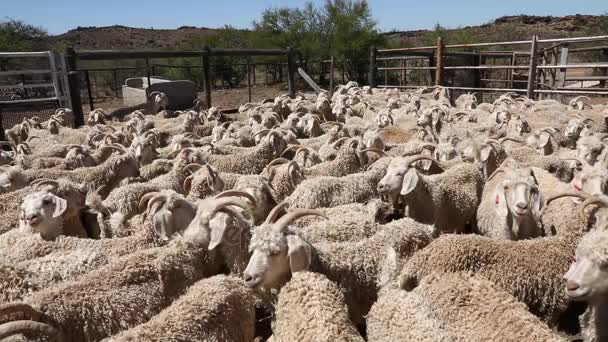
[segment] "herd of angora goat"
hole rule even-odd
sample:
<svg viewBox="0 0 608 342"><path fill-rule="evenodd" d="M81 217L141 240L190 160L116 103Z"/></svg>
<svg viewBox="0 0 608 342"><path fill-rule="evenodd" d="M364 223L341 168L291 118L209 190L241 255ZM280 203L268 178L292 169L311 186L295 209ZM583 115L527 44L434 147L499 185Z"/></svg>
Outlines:
<svg viewBox="0 0 608 342"><path fill-rule="evenodd" d="M608 341L608 143L608 108L579 95L566 105L554 100L533 100L513 93L501 94L493 103L480 103L473 93L454 97L443 87L421 88L411 92L363 87L353 82L338 87L331 97L327 93L288 96L242 105L235 117L215 107L203 111L200 100L184 112L168 110L168 96L154 91L142 109L123 116L97 109L89 114L86 127L69 128L72 112L61 108L47 121L31 118L5 131L7 149L0 153L0 338L5 341L425 341Z"/></svg>

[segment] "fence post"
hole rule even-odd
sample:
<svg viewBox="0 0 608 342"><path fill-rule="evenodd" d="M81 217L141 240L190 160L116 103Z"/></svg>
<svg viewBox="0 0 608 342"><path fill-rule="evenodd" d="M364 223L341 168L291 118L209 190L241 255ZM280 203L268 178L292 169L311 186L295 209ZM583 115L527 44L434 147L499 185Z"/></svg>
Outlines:
<svg viewBox="0 0 608 342"><path fill-rule="evenodd" d="M120 98L119 97L118 80L117 71L115 68L113 71L113 75L115 91L116 98Z"/></svg>
<svg viewBox="0 0 608 342"><path fill-rule="evenodd" d="M251 103L252 101L251 79L251 67L249 59L247 59L247 65L246 63L247 73L247 79L248 97L248 102Z"/></svg>
<svg viewBox="0 0 608 342"><path fill-rule="evenodd" d="M291 99L295 98L295 92L296 94L295 85L296 62L295 59L295 51L293 48L289 47L287 48L288 70L288 92Z"/></svg>
<svg viewBox="0 0 608 342"><path fill-rule="evenodd" d="M537 53L538 55L537 47L537 43L538 37L535 35L533 35L531 45L531 55L530 60L529 77L527 87L527 97L533 100L535 95L535 90L537 63Z"/></svg>
<svg viewBox="0 0 608 342"><path fill-rule="evenodd" d="M330 76L329 87L329 91L330 99L333 94L333 90L334 74L334 58L335 57L331 56L330 63Z"/></svg>
<svg viewBox="0 0 608 342"><path fill-rule="evenodd" d="M148 88L152 85L151 84L151 76L150 71L149 58L147 58L145 59L146 69L146 74L148 86ZM148 89L147 92L148 95L150 91L150 90Z"/></svg>
<svg viewBox="0 0 608 342"><path fill-rule="evenodd" d="M90 79L89 70L85 70L85 78L88 96L89 102L90 111L93 111L94 109L93 98L91 88L91 84Z"/></svg>
<svg viewBox="0 0 608 342"><path fill-rule="evenodd" d="M202 63L203 69L202 67L203 77L203 90L205 94L205 100L207 108L211 108L211 95L210 72L210 50L208 47L204 47L204 51L202 57Z"/></svg>
<svg viewBox="0 0 608 342"><path fill-rule="evenodd" d="M370 61L369 70L368 81L369 85L371 88L375 88L376 86L375 78L377 69L376 60L377 50L375 46L370 47Z"/></svg>
<svg viewBox="0 0 608 342"><path fill-rule="evenodd" d="M437 39L437 43L435 61L435 85L443 86L443 44L442 37L438 37Z"/></svg>
<svg viewBox="0 0 608 342"><path fill-rule="evenodd" d="M80 90L80 85L79 74L77 70L76 55L75 50L70 47L66 48L65 59L67 64L67 68L66 72L68 73L67 77L70 101L72 108L71 107L74 117L74 125L76 128L84 125L84 115L82 110L82 106Z"/></svg>

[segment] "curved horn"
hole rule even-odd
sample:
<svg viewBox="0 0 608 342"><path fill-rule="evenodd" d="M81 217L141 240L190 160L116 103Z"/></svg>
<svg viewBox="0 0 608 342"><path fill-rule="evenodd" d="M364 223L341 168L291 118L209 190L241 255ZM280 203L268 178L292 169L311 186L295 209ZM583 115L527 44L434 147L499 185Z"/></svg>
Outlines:
<svg viewBox="0 0 608 342"><path fill-rule="evenodd" d="M269 169L271 167L275 165L288 163L290 161L284 158L277 158L273 160L265 167L265 169Z"/></svg>
<svg viewBox="0 0 608 342"><path fill-rule="evenodd" d="M259 135L261 134L268 133L272 130L269 129L263 129L257 132L252 135L252 138L254 138Z"/></svg>
<svg viewBox="0 0 608 342"><path fill-rule="evenodd" d="M435 163L440 167L442 167L440 162L433 158L429 156L420 155L416 155L408 158L406 163L408 166L408 167L414 162L415 162L419 160L429 160Z"/></svg>
<svg viewBox="0 0 608 342"><path fill-rule="evenodd" d="M603 207L608 207L608 199L598 196L593 196L588 198L586 198L581 207L581 214L584 218L584 212L586 207L593 204L599 204Z"/></svg>
<svg viewBox="0 0 608 342"><path fill-rule="evenodd" d="M57 329L50 325L46 323L39 322L28 320L21 320L5 323L0 326L0 340L17 334L26 333L32 333L36 335L44 335L50 338L51 341L64 341L63 334Z"/></svg>
<svg viewBox="0 0 608 342"><path fill-rule="evenodd" d="M288 201L283 201L275 206L270 212L267 217L264 223L265 224L273 224L281 210L286 209L289 205Z"/></svg>
<svg viewBox="0 0 608 342"><path fill-rule="evenodd" d="M193 173L200 169L200 168L204 166L202 164L192 163L184 167L184 169Z"/></svg>
<svg viewBox="0 0 608 342"><path fill-rule="evenodd" d="M299 218L305 216L313 215L322 217L329 220L323 213L317 210L311 209L305 209L299 208L289 212L274 223L273 229L279 232L284 231L290 223Z"/></svg>
<svg viewBox="0 0 608 342"><path fill-rule="evenodd" d="M379 154L385 157L389 155L384 151L376 148L369 148L367 149L360 150L360 152L374 152Z"/></svg>
<svg viewBox="0 0 608 342"><path fill-rule="evenodd" d="M140 198L138 205L138 207L140 212L144 210L148 205L149 200L153 197L160 194L160 192L150 192L145 194Z"/></svg>
<svg viewBox="0 0 608 342"><path fill-rule="evenodd" d="M284 158L284 156L286 153L291 151L297 148L300 149L298 148L304 147L301 145L290 145L284 150L280 157L280 158ZM297 150L296 153L297 155Z"/></svg>
<svg viewBox="0 0 608 342"><path fill-rule="evenodd" d="M34 182L34 180L31 184L35 186L37 189L42 186L48 184L53 185L57 187L59 187L59 183L57 180L51 179L46 179L42 178L44 179L39 179Z"/></svg>
<svg viewBox="0 0 608 342"><path fill-rule="evenodd" d="M331 147L335 149L336 147L336 146L340 145L350 138L346 137L343 137L338 139L332 143Z"/></svg>
<svg viewBox="0 0 608 342"><path fill-rule="evenodd" d="M218 194L213 198L217 199L227 197L244 197L248 199L255 208L256 205L256 201L254 197L250 194L244 191L234 190L227 190Z"/></svg>
<svg viewBox="0 0 608 342"><path fill-rule="evenodd" d="M509 137L505 137L498 140L492 139L486 139L486 143L496 141L501 146L507 141L512 141L518 143L523 144L526 142L521 140Z"/></svg>

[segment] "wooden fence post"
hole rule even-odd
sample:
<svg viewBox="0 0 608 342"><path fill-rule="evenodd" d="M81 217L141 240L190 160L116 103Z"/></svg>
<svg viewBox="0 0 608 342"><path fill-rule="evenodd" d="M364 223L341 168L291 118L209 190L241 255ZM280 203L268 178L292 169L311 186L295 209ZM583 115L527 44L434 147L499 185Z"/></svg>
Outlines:
<svg viewBox="0 0 608 342"><path fill-rule="evenodd" d="M205 94L205 101L207 108L211 108L212 103L211 96L210 70L210 50L208 47L204 47L202 58L203 86L203 90Z"/></svg>
<svg viewBox="0 0 608 342"><path fill-rule="evenodd" d="M334 74L334 58L335 57L331 56L330 63L330 76L329 87L329 91L330 99L333 94L333 90Z"/></svg>
<svg viewBox="0 0 608 342"><path fill-rule="evenodd" d="M91 85L90 79L89 70L85 70L85 79L88 96L89 102L90 111L93 111L94 109L93 98L92 94Z"/></svg>
<svg viewBox="0 0 608 342"><path fill-rule="evenodd" d="M288 61L287 65L288 77L288 92L291 99L295 98L296 89L295 79L295 75L297 67L295 57L295 50L289 46L287 49L287 57Z"/></svg>
<svg viewBox="0 0 608 342"><path fill-rule="evenodd" d="M247 69L247 79L248 97L248 102L252 103L252 98L251 79L251 67L249 59L247 59L246 67Z"/></svg>
<svg viewBox="0 0 608 342"><path fill-rule="evenodd" d="M79 74L77 70L76 53L74 49L70 47L66 48L65 56L67 67L68 77L67 75L70 100L72 107L71 107L74 117L74 125L76 128L84 125L84 115L82 110L82 106L80 90L80 85Z"/></svg>
<svg viewBox="0 0 608 342"><path fill-rule="evenodd" d="M369 70L368 81L369 85L372 89L376 87L376 73L377 69L376 60L377 50L375 46L370 47L370 55Z"/></svg>
<svg viewBox="0 0 608 342"><path fill-rule="evenodd" d="M533 35L531 44L530 61L529 75L527 87L527 98L534 100L535 96L536 75L538 54L537 47L537 43L538 37L535 35Z"/></svg>
<svg viewBox="0 0 608 342"><path fill-rule="evenodd" d="M443 84L443 44L442 37L438 37L437 39L437 43L435 61L435 85L442 86Z"/></svg>

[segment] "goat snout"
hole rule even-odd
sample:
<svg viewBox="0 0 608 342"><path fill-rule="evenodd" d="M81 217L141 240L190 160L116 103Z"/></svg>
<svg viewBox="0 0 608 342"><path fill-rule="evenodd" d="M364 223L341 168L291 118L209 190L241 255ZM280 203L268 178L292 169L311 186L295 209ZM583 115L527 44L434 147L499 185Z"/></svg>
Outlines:
<svg viewBox="0 0 608 342"><path fill-rule="evenodd" d="M580 288L580 285L576 282L572 280L567 280L566 285L567 290L570 291L574 291Z"/></svg>
<svg viewBox="0 0 608 342"><path fill-rule="evenodd" d="M526 210L528 208L528 204L523 202L518 202L517 204L516 202L516 207L521 210Z"/></svg>
<svg viewBox="0 0 608 342"><path fill-rule="evenodd" d="M243 279L247 287L253 288L260 284L262 279L262 278L258 276L254 276L246 272L243 275Z"/></svg>
<svg viewBox="0 0 608 342"><path fill-rule="evenodd" d="M38 223L40 220L40 219L39 215L35 214L30 214L26 215L26 220L30 225L34 225Z"/></svg>

